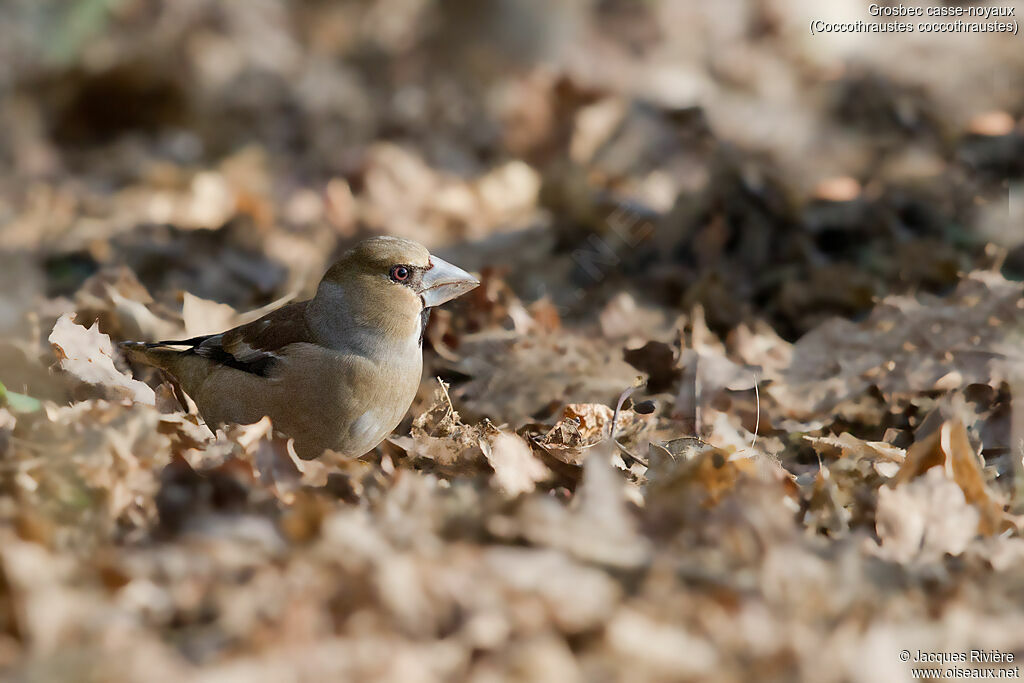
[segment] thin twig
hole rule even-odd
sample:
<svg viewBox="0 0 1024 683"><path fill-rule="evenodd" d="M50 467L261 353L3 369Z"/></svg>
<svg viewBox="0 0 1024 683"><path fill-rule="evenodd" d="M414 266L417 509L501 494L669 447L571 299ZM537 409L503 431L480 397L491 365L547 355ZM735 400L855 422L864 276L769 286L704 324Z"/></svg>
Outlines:
<svg viewBox="0 0 1024 683"><path fill-rule="evenodd" d="M622 407L626 399L628 399L637 387L634 385L626 389L620 396L613 414L613 418L611 422L609 437L614 440L614 436L618 418Z"/></svg>
<svg viewBox="0 0 1024 683"><path fill-rule="evenodd" d="M759 427L760 415L759 381L756 373L752 371L752 375L754 376L754 386L756 406L756 417L754 430L750 448L753 449L757 439Z"/></svg>
<svg viewBox="0 0 1024 683"><path fill-rule="evenodd" d="M612 440L619 450L622 455L624 455L632 461L645 467L649 467L649 462L644 458L635 454L630 451L616 439L613 438Z"/></svg>
<svg viewBox="0 0 1024 683"><path fill-rule="evenodd" d="M448 390L448 386L438 375L435 379L439 382L447 407L446 416L452 416L455 412Z"/></svg>

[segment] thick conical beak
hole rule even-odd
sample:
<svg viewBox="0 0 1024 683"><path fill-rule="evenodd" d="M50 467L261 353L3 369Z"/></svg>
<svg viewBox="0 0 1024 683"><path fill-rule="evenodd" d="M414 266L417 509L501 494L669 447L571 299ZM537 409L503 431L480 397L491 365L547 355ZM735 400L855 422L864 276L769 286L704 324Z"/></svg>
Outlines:
<svg viewBox="0 0 1024 683"><path fill-rule="evenodd" d="M435 256L430 256L431 267L424 272L420 294L426 308L438 306L459 296L477 287L481 283L469 273Z"/></svg>

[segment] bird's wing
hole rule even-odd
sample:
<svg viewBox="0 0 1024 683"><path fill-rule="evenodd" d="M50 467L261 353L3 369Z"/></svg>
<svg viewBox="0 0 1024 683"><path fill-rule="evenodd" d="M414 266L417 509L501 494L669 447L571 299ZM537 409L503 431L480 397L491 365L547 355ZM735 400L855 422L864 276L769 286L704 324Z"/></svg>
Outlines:
<svg viewBox="0 0 1024 683"><path fill-rule="evenodd" d="M261 376L265 376L284 348L290 344L315 342L306 322L305 311L309 301L288 304L267 314L256 320L219 334L196 337L185 340L162 341L150 346L187 346L186 353L193 353L216 363Z"/></svg>

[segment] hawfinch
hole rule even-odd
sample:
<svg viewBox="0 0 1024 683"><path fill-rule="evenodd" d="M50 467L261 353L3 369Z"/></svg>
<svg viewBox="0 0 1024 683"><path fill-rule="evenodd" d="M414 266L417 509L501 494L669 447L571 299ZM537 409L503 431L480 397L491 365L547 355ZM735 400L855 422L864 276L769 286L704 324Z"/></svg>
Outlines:
<svg viewBox="0 0 1024 683"><path fill-rule="evenodd" d="M254 321L219 334L157 343L125 342L121 345L134 357L171 373L195 402L203 419L212 427L229 423L250 424L268 415L277 429L294 439L296 451L303 458L317 457L327 448L352 457L366 453L386 438L401 421L415 396L421 379L423 334L430 308L444 303L478 286L479 282L467 272L431 254L417 242L391 237L375 237L358 243L328 270L311 300L288 304Z"/></svg>

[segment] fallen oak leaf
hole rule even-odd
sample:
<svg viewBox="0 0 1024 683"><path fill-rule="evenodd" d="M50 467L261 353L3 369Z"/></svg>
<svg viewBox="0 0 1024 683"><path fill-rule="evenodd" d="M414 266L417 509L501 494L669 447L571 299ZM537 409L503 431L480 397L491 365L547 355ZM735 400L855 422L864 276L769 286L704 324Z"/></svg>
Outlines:
<svg viewBox="0 0 1024 683"><path fill-rule="evenodd" d="M607 405L595 403L572 403L565 406L559 419L536 444L546 452L561 462L569 465L578 466L582 464L586 450L601 442L608 434L610 426L615 424L615 438L626 438L635 436L646 428L649 424L648 414L640 414L632 409L622 409L620 404L618 413ZM635 459L635 455L627 454Z"/></svg>
<svg viewBox="0 0 1024 683"><path fill-rule="evenodd" d="M892 482L893 487L898 487L920 476L934 467L940 467L948 479L956 483L962 490L966 501L975 506L980 514L977 533L988 536L997 533L1001 530L1004 515L1002 505L987 486L977 454L970 444L965 426L958 418L945 423L925 439L914 444L908 449L906 458Z"/></svg>
<svg viewBox="0 0 1024 683"><path fill-rule="evenodd" d="M612 463L614 449L610 441L604 440L588 452L583 464L583 477L570 506L563 506L550 497L528 496L517 516L521 532L532 544L556 548L581 561L627 571L638 569L648 562L652 549L648 539L640 533L630 509L627 488L633 485L627 483Z"/></svg>
<svg viewBox="0 0 1024 683"><path fill-rule="evenodd" d="M834 436L817 436L805 435L801 438L810 444L818 455L836 458L850 458L857 460L864 458L871 462L874 470L880 475L886 478L895 476L906 457L905 450L884 442L862 440L847 432Z"/></svg>
<svg viewBox="0 0 1024 683"><path fill-rule="evenodd" d="M904 462L906 455L902 449L885 442L863 440L847 432L836 435L820 436L802 435L803 440L811 444L819 454L835 457L867 457L885 462L900 463Z"/></svg>
<svg viewBox="0 0 1024 683"><path fill-rule="evenodd" d="M584 450L598 443L601 439L614 414L611 408L602 404L570 404L564 407L561 417L540 440L539 445L548 453L563 463L578 466L583 464Z"/></svg>
<svg viewBox="0 0 1024 683"><path fill-rule="evenodd" d="M573 420L578 427L581 438L590 446L601 440L605 435L607 425L611 422L614 416L614 410L607 405L592 403L577 403L566 405L563 413L562 420Z"/></svg>
<svg viewBox="0 0 1024 683"><path fill-rule="evenodd" d="M297 296L297 291L291 292L266 305L254 310L242 312L237 311L230 305L201 298L186 291L182 295L182 316L186 336L190 337L216 333L257 320L266 314L281 307Z"/></svg>
<svg viewBox="0 0 1024 683"><path fill-rule="evenodd" d="M883 554L893 560L904 562L917 558L933 559L945 553L960 555L986 522L976 507L971 505L957 483L945 477L939 468L931 468L926 473L903 486L895 488L884 487L880 488L876 516L876 530Z"/></svg>
<svg viewBox="0 0 1024 683"><path fill-rule="evenodd" d="M728 450L705 444L692 444L686 451L686 456L656 459L649 474L652 498L664 497L667 492L672 492L669 497L674 497L676 493L691 489L688 496L699 501L702 507L709 508L715 506L725 495L734 490L741 479L746 476L756 476L758 467L755 460L751 458L734 457Z"/></svg>
<svg viewBox="0 0 1024 683"><path fill-rule="evenodd" d="M114 286L107 284L103 289L104 298L95 297L94 307L108 307L109 311L101 310L100 317L104 323L104 328L118 336L130 339L160 339L175 338L180 332L180 327L176 322L157 315L147 303L129 298L121 294ZM78 299L88 301L87 295L80 295ZM79 313L83 311L84 302L78 306Z"/></svg>
<svg viewBox="0 0 1024 683"><path fill-rule="evenodd" d="M237 311L230 305L200 298L186 291L183 295L182 313L186 336L191 337L218 333L235 326L238 315Z"/></svg>
<svg viewBox="0 0 1024 683"><path fill-rule="evenodd" d="M523 493L533 492L537 483L548 478L550 471L533 453L528 443L518 435L501 432L490 443L486 439L480 438L481 450L494 471L493 484L508 496L513 498Z"/></svg>
<svg viewBox="0 0 1024 683"><path fill-rule="evenodd" d="M58 319L48 339L60 363L61 369L75 377L83 383L99 389L105 398L116 400L128 400L155 406L155 393L149 386L120 372L113 364L113 348L109 336L99 331L98 322L89 328L74 323L75 315L66 313Z"/></svg>
<svg viewBox="0 0 1024 683"><path fill-rule="evenodd" d="M225 437L239 446L241 453L236 455L238 459L250 463L259 481L282 502L289 504L293 503L295 491L305 482L305 476L308 471L313 481L323 485L326 481L325 465L317 463L307 468L295 452L293 440L275 431L269 417L265 416L258 422L246 425L233 425L226 430Z"/></svg>

